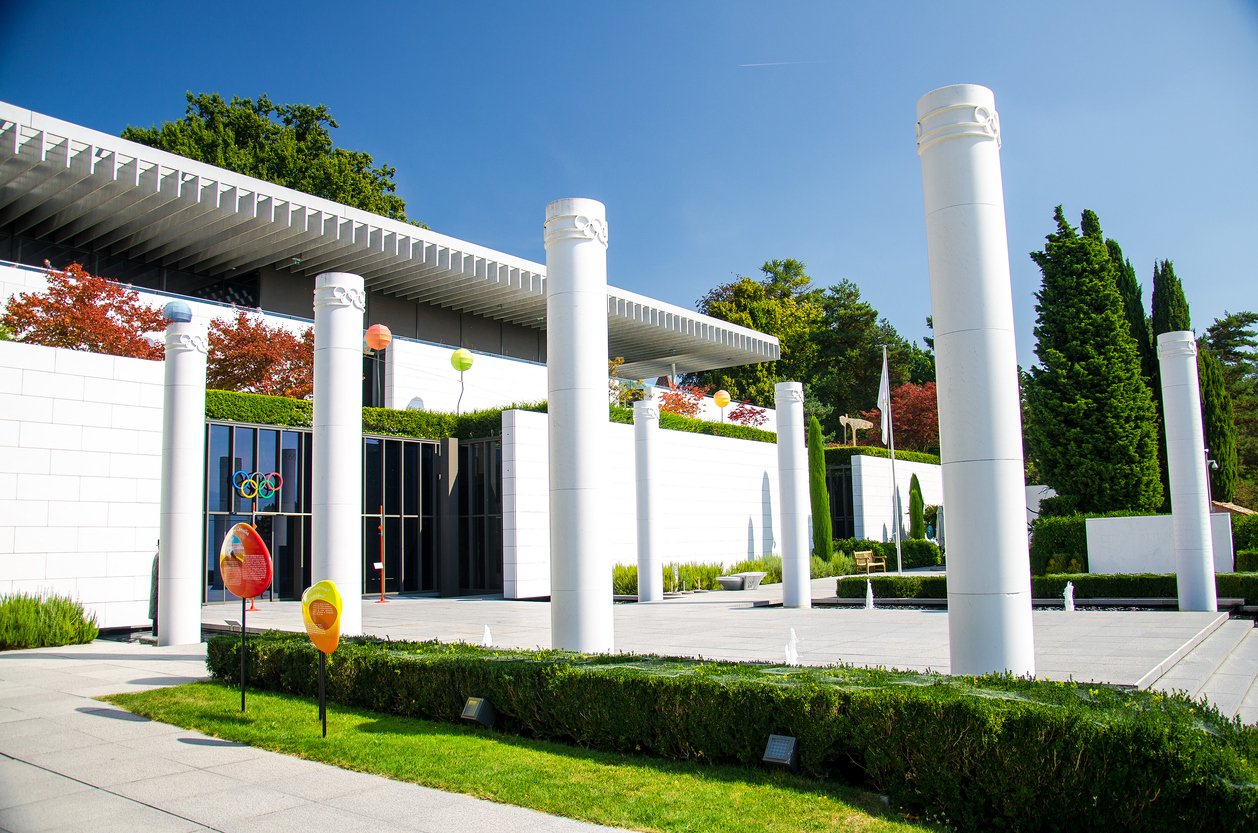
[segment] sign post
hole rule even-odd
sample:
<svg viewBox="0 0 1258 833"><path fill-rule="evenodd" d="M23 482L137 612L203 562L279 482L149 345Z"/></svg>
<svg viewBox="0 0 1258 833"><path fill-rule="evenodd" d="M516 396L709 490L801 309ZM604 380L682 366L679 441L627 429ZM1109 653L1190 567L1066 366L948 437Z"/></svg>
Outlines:
<svg viewBox="0 0 1258 833"><path fill-rule="evenodd" d="M228 531L220 548L219 570L223 583L227 590L241 598L242 613L240 623L240 655L241 711L245 712L247 675L246 656L246 632L247 600L261 594L270 586L273 576L272 562L268 548L254 527L246 523L237 523Z"/></svg>

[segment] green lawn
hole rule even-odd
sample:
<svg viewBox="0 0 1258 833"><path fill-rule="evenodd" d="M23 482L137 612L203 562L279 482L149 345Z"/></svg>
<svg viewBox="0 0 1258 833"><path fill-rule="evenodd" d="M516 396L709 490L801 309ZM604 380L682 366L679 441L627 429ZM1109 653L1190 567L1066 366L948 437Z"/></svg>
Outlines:
<svg viewBox="0 0 1258 833"><path fill-rule="evenodd" d="M524 739L475 728L393 716L329 705L327 740L321 738L315 701L262 691L250 691L246 716L239 712L239 689L215 683L198 683L139 693L113 695L103 699L141 715L222 738L364 772L600 824L647 831L766 831L920 831L934 828L906 822L886 810L878 796L849 787L818 782L784 772L661 760L582 749L557 743Z"/></svg>

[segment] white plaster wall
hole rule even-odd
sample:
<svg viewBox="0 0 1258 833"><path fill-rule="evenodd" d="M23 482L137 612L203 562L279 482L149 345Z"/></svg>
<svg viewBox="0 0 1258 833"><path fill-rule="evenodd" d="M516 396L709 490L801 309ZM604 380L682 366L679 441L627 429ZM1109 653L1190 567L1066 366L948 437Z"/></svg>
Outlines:
<svg viewBox="0 0 1258 833"><path fill-rule="evenodd" d="M1049 486L1036 484L1024 486L1027 510L1028 537L1030 533L1030 524L1039 517L1039 509L1042 502L1049 498L1054 497L1058 494Z"/></svg>
<svg viewBox="0 0 1258 833"><path fill-rule="evenodd" d="M1108 574L1152 573L1176 573L1176 560L1171 515L1154 515L1112 518L1087 518L1086 525L1089 572ZM1216 573L1234 572L1232 540L1231 516L1226 513L1213 513L1210 519L1215 569Z"/></svg>
<svg viewBox="0 0 1258 833"><path fill-rule="evenodd" d="M885 541L893 540L891 477L891 461L886 458L858 455L851 457L853 485L854 537ZM909 491L912 475L917 473L925 505L941 505L943 501L941 469L939 465L913 462L897 459L895 463L896 484L899 492L904 534L908 531Z"/></svg>
<svg viewBox="0 0 1258 833"><path fill-rule="evenodd" d="M54 592L77 598L96 615L100 627L147 626L147 616L152 560L158 535L163 363L9 342L0 342L0 592Z"/></svg>
<svg viewBox="0 0 1258 833"><path fill-rule="evenodd" d="M451 356L457 348L406 340L393 340L386 355L386 407L405 409L414 397L422 398L424 411L454 412L459 401L460 387L459 373L451 366ZM536 402L546 399L547 389L546 365L538 363L475 352L473 367L464 373L465 390L460 410L464 412L519 403Z"/></svg>
<svg viewBox="0 0 1258 833"><path fill-rule="evenodd" d="M731 563L776 552L777 504L776 445L660 429L659 441L660 481L664 488L662 498L663 562ZM508 599L549 595L548 447L546 414L510 410L503 415L503 468L504 594ZM609 572L614 564L637 564L633 425L609 424L608 445L603 459L609 514L600 530L604 547L594 556L604 562Z"/></svg>

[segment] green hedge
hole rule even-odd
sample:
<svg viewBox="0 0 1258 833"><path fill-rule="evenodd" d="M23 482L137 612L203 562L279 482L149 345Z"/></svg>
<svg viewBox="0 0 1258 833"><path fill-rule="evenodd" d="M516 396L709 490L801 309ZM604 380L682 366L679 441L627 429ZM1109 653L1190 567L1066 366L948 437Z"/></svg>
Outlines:
<svg viewBox="0 0 1258 833"><path fill-rule="evenodd" d="M756 559L746 560L728 567L717 564L688 563L684 564L666 564L662 569L664 577L664 593L683 589L722 590L717 577L742 572L763 572L767 575L762 579L761 584L773 584L782 582L782 563L780 557L771 555ZM836 554L835 558L829 561L813 556L810 560L811 578L824 578L844 575L851 572L853 567L852 559L846 555ZM617 595L637 595L637 583L638 569L636 565L618 565L613 566L613 592ZM674 582L673 567L678 569L678 581Z"/></svg>
<svg viewBox="0 0 1258 833"><path fill-rule="evenodd" d="M671 412L660 412L660 427L664 429L770 443L776 442L776 433L762 429L731 423L714 422L682 416ZM610 410L610 421L625 424L633 424L633 408L611 405Z"/></svg>
<svg viewBox="0 0 1258 833"><path fill-rule="evenodd" d="M313 406L311 401L274 396L218 390L206 390L206 417L215 420L242 422L289 427L308 427L312 426Z"/></svg>
<svg viewBox="0 0 1258 833"><path fill-rule="evenodd" d="M1105 598L1164 599L1177 597L1176 575L1171 574L1068 574L1031 577L1032 596L1038 599L1061 598L1067 581L1074 583L1076 599ZM947 597L946 575L892 575L872 574L875 596L879 598L942 599ZM1216 587L1219 598L1243 598L1246 604L1258 604L1258 572L1217 574ZM838 580L836 594L839 598L863 598L865 594L864 575Z"/></svg>
<svg viewBox="0 0 1258 833"><path fill-rule="evenodd" d="M1235 553L1235 569L1239 572L1258 572L1258 549L1250 549L1248 550L1240 550Z"/></svg>
<svg viewBox="0 0 1258 833"><path fill-rule="evenodd" d="M595 656L487 649L464 645L389 643L348 639L327 661L327 692L332 703L455 723L468 696L485 697L495 706L500 731L600 748L669 758L732 762L758 767L770 732L796 736L801 770L815 777L860 783L888 795L897 807L963 830L1038 830L1249 831L1258 823L1258 740L1255 733L1182 696L997 677L966 678L840 667L801 668L620 655ZM303 636L266 634L250 640L250 684L312 697L316 688L317 653ZM238 683L237 638L212 637L206 662L214 678Z"/></svg>
<svg viewBox="0 0 1258 833"><path fill-rule="evenodd" d="M1232 520L1234 551L1258 549L1258 515L1243 516L1239 515L1233 515Z"/></svg>
<svg viewBox="0 0 1258 833"><path fill-rule="evenodd" d="M1044 575L1056 569L1066 569L1073 560L1079 572L1087 572L1088 566L1086 527L1086 518L1082 515L1038 517L1032 524L1032 535L1029 548L1031 572L1034 576Z"/></svg>
<svg viewBox="0 0 1258 833"><path fill-rule="evenodd" d="M98 635L95 614L87 614L79 602L57 595L42 596L19 593L0 597L0 650L9 650L59 646L92 642Z"/></svg>
<svg viewBox="0 0 1258 833"><path fill-rule="evenodd" d="M941 551L935 543L924 539L903 539L901 543L901 555L903 562L903 568L920 568L940 565L942 561ZM836 552L840 551L850 555L855 551L871 550L879 557L885 559L889 570L896 569L896 546L894 541L882 542L869 539L836 539L834 544Z"/></svg>
<svg viewBox="0 0 1258 833"><path fill-rule="evenodd" d="M889 450L881 447L873 446L839 446L825 449L825 455L827 467L849 463L852 456L867 456L885 458L890 458ZM938 465L942 462L938 455L920 452L896 450L895 458L900 461L923 463Z"/></svg>

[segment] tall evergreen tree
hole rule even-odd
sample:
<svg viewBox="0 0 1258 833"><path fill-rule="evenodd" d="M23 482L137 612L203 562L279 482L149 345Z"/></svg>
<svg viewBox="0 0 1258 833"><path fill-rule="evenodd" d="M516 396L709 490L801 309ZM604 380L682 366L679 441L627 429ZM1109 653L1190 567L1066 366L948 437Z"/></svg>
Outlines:
<svg viewBox="0 0 1258 833"><path fill-rule="evenodd" d="M1097 215L1084 211L1080 235L1066 220L1060 205L1055 210L1056 232L1047 236L1044 250L1030 253L1042 272L1043 282L1037 297L1036 353L1040 363L1027 374L1025 395L1029 414L1027 438L1044 483L1075 500L1080 511L1151 510L1162 505L1162 489L1158 471L1155 412L1117 286L1114 263L1105 244Z"/></svg>
<svg viewBox="0 0 1258 833"><path fill-rule="evenodd" d="M1143 288L1138 282L1135 269L1130 260L1125 258L1121 248L1117 242L1107 238L1106 245L1111 261L1115 268L1116 284L1123 302L1123 307L1140 360L1142 371L1151 389L1157 377L1156 366L1156 356L1152 341L1149 319L1144 310Z"/></svg>
<svg viewBox="0 0 1258 833"><path fill-rule="evenodd" d="M830 499L826 479L826 469L822 431L819 420L814 416L809 419L807 439L809 467L809 483L813 533L813 555L828 561L833 558L833 537L830 510Z"/></svg>
<svg viewBox="0 0 1258 833"><path fill-rule="evenodd" d="M1231 502L1234 497L1238 479L1237 450L1237 436L1232 403L1225 384L1223 366L1208 348L1200 347L1198 354L1198 366L1205 442L1210 457L1218 466L1210 472L1212 496L1216 500Z"/></svg>
<svg viewBox="0 0 1258 833"><path fill-rule="evenodd" d="M1183 331L1192 329L1189 306L1183 292L1182 284L1175 274L1173 264L1169 259L1155 263L1152 296L1152 336L1155 349L1157 336L1167 332Z"/></svg>
<svg viewBox="0 0 1258 833"><path fill-rule="evenodd" d="M909 493L909 539L925 539L925 525L924 502L920 482L915 472L911 478Z"/></svg>
<svg viewBox="0 0 1258 833"><path fill-rule="evenodd" d="M1225 312L1223 317L1215 320L1206 331L1203 341L1222 365L1225 385L1232 404L1236 437L1238 479L1233 502L1251 508L1258 507L1258 314L1249 310L1233 313Z"/></svg>

